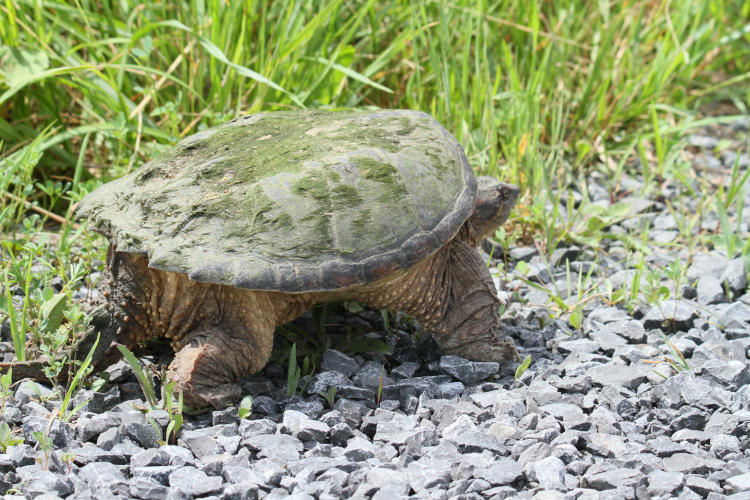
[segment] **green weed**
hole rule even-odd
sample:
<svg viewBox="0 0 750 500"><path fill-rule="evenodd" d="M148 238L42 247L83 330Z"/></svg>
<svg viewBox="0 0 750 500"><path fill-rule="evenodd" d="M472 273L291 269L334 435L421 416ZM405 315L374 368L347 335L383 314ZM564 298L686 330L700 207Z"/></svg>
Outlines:
<svg viewBox="0 0 750 500"><path fill-rule="evenodd" d="M325 399L328 404L330 409L332 410L334 409L335 399L337 388L333 386L329 387L328 391L325 393L321 391L318 392L318 395Z"/></svg>
<svg viewBox="0 0 750 500"><path fill-rule="evenodd" d="M11 389L12 379L12 368L9 368L7 372L0 377L0 416L4 413L5 406L7 401L13 394Z"/></svg>
<svg viewBox="0 0 750 500"><path fill-rule="evenodd" d="M44 454L44 457L41 464L44 471L48 470L49 464L49 458L53 448L53 443L51 438L43 431L36 431L32 432L32 437L36 440Z"/></svg>
<svg viewBox="0 0 750 500"><path fill-rule="evenodd" d="M252 414L253 400L252 396L247 395L242 399L238 408L238 415L240 419L247 418Z"/></svg>
<svg viewBox="0 0 750 500"><path fill-rule="evenodd" d="M532 355L527 355L524 359L519 365L516 369L514 375L514 380L519 380L530 365L532 360Z"/></svg>
<svg viewBox="0 0 750 500"><path fill-rule="evenodd" d="M4 453L10 445L11 446L17 445L23 443L23 439L14 437L11 433L10 426L5 422L0 422L0 451Z"/></svg>
<svg viewBox="0 0 750 500"><path fill-rule="evenodd" d="M76 372L68 387L60 408L60 417L63 422L66 422L89 402L85 401L74 408L68 413L68 409L71 399L75 394L79 386L90 372L90 366L92 358L99 341L99 333L92 347Z"/></svg>
<svg viewBox="0 0 750 500"><path fill-rule="evenodd" d="M116 346L133 370L140 384L148 405L148 411L157 410L166 410L169 420L164 431L163 439L158 440L162 445L176 442L177 436L183 424L183 415L185 411L182 392L175 397L174 392L175 381L167 380L166 370L161 375L161 399L156 396L156 385L153 377L145 372L141 364L133 353L123 345L119 344ZM147 414L146 419L161 437L162 430L155 420Z"/></svg>

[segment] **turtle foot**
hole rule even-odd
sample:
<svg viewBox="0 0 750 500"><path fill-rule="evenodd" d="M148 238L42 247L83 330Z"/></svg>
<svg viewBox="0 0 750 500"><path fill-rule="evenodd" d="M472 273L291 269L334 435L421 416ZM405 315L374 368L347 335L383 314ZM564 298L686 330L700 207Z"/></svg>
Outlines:
<svg viewBox="0 0 750 500"><path fill-rule="evenodd" d="M210 328L192 334L185 344L176 354L169 368L169 378L175 382L175 392L182 392L185 403L194 408L209 406L219 409L230 405L240 397L242 392L237 382L240 378L257 370L253 365L255 347L252 337L234 336L218 328Z"/></svg>
<svg viewBox="0 0 750 500"><path fill-rule="evenodd" d="M512 340L503 340L495 339L487 342L479 341L464 345L457 349L452 349L451 353L473 361L490 361L499 363L502 365L509 362L520 362L521 359Z"/></svg>
<svg viewBox="0 0 750 500"><path fill-rule="evenodd" d="M217 386L207 387L194 386L189 388L182 387L174 389L178 392L182 392L184 404L193 409L197 409L211 406L217 410L225 408L234 404L238 401L242 394L242 390L239 384L233 383L228 383Z"/></svg>

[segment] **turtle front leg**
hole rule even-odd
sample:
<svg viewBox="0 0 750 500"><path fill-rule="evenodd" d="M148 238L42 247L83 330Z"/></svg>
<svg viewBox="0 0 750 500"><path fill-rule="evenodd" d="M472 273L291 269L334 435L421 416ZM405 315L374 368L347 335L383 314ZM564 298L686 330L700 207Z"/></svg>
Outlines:
<svg viewBox="0 0 750 500"><path fill-rule="evenodd" d="M211 325L192 332L184 340L184 345L177 352L169 368L169 379L175 381L175 391L183 393L185 403L194 408L204 407L210 405L218 409L228 406L241 397L241 389L236 382L243 377L262 369L270 356L273 343L273 327L248 331L241 327L228 328L224 325Z"/></svg>
<svg viewBox="0 0 750 500"><path fill-rule="evenodd" d="M448 251L446 267L446 279L443 285L446 306L441 316L430 317L428 324L436 333L437 339L445 351L471 360L504 362L521 361L513 342L502 335L499 312L500 302L497 296L495 287L486 265L482 260L476 250L464 241L458 239L451 242Z"/></svg>
<svg viewBox="0 0 750 500"><path fill-rule="evenodd" d="M212 285L202 296L198 311L194 315L199 321L186 334L173 337L172 346L177 354L170 366L170 379L175 381L175 391L183 393L184 401L193 408L211 405L218 409L229 405L241 395L240 387L236 383L239 379L261 370L266 364L272 352L274 331L277 326L293 319L310 307L315 299L314 294L305 294L301 297L282 293L244 290L220 285Z"/></svg>
<svg viewBox="0 0 750 500"><path fill-rule="evenodd" d="M457 355L470 360L503 362L521 360L512 341L502 335L499 310L500 305L492 279L486 266L475 249L468 243L459 238L455 238L435 254L409 270L402 276L381 288L368 290L361 299L372 307L402 310L414 316L429 330L433 331L436 339L445 352Z"/></svg>

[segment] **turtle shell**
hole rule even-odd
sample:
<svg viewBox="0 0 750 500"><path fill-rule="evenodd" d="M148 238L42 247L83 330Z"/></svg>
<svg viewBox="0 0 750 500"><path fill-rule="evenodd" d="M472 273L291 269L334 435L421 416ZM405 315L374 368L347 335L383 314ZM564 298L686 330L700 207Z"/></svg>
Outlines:
<svg viewBox="0 0 750 500"><path fill-rule="evenodd" d="M453 237L473 210L477 182L460 144L436 121L425 113L403 110L361 111L312 111L304 110L252 114L185 138L163 156L87 195L81 202L77 215L88 218L90 228L105 235L117 251L147 254L152 269L188 274L190 279L251 289L293 292L336 290L381 279L432 254Z"/></svg>

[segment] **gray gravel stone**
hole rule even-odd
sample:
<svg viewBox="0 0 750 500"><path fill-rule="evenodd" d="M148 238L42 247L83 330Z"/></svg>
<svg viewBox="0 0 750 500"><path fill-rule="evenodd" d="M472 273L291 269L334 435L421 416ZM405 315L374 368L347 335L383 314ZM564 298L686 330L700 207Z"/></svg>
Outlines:
<svg viewBox="0 0 750 500"><path fill-rule="evenodd" d="M631 487L641 483L645 480L645 475L641 472L637 470L628 468L616 468L596 473L591 473L587 472L582 479L582 484L599 491L614 489L621 487Z"/></svg>
<svg viewBox="0 0 750 500"><path fill-rule="evenodd" d="M219 498L222 500L257 500L259 497L259 487L257 484L250 482L244 482L242 483L232 484L225 487Z"/></svg>
<svg viewBox="0 0 750 500"><path fill-rule="evenodd" d="M287 433L303 441L315 441L320 442L325 441L330 430L329 426L324 423L311 419L303 413L292 410L285 411L281 428L281 432Z"/></svg>
<svg viewBox="0 0 750 500"><path fill-rule="evenodd" d="M166 445L159 448L151 448L135 454L130 459L130 467L160 466L167 465L195 465L195 459L192 453L187 449L179 446L171 445Z"/></svg>
<svg viewBox="0 0 750 500"><path fill-rule="evenodd" d="M246 439L242 442L252 451L257 452L260 458L269 458L274 462L283 464L291 460L297 460L303 448L302 442L298 439L292 436L283 434L261 434Z"/></svg>
<svg viewBox="0 0 750 500"><path fill-rule="evenodd" d="M22 488L25 494L32 498L40 498L49 495L47 498L54 498L65 497L71 494L74 489L74 484L71 477L47 471L38 471L34 476L32 480L24 484Z"/></svg>
<svg viewBox="0 0 750 500"><path fill-rule="evenodd" d="M746 384L750 383L750 373L747 362L735 360L725 360L716 359L709 360L702 366L701 373L702 376L728 388L735 389Z"/></svg>
<svg viewBox="0 0 750 500"><path fill-rule="evenodd" d="M125 477L119 469L113 464L106 462L98 462L85 465L78 472L78 476L90 486L94 485L97 482L124 482L126 481Z"/></svg>
<svg viewBox="0 0 750 500"><path fill-rule="evenodd" d="M736 436L723 434L712 435L710 439L710 452L716 457L720 459L731 453L740 453L740 441Z"/></svg>
<svg viewBox="0 0 750 500"><path fill-rule="evenodd" d="M512 459L503 457L497 460L491 466L474 469L473 477L477 479L482 479L494 486L508 485L519 479L523 474L523 469L521 465Z"/></svg>
<svg viewBox="0 0 750 500"><path fill-rule="evenodd" d="M153 448L159 446L160 432L150 424L145 422L130 422L122 424L120 431L121 435L131 439L144 448Z"/></svg>
<svg viewBox="0 0 750 500"><path fill-rule="evenodd" d="M235 407L231 407L223 410L217 411L212 411L212 425L233 424L239 424L239 420L238 409Z"/></svg>
<svg viewBox="0 0 750 500"><path fill-rule="evenodd" d="M100 434L97 438L96 444L100 448L104 450L111 450L116 444L120 443L122 438L121 436L119 427L111 427L105 431Z"/></svg>
<svg viewBox="0 0 750 500"><path fill-rule="evenodd" d="M692 490L703 497L707 497L710 493L721 493L722 489L717 482L696 475L686 475L685 485Z"/></svg>
<svg viewBox="0 0 750 500"><path fill-rule="evenodd" d="M387 376L384 368L382 364L372 361L367 361L354 376L353 379L354 383L359 386L370 389L377 389L380 385L385 386L393 384L393 379Z"/></svg>
<svg viewBox="0 0 750 500"><path fill-rule="evenodd" d="M238 431L243 438L248 438L256 435L265 434L271 434L275 433L277 426L275 422L267 419L251 420L244 419L239 422Z"/></svg>
<svg viewBox="0 0 750 500"><path fill-rule="evenodd" d="M740 436L743 432L743 427L741 423L739 412L727 413L721 410L716 410L711 416L705 426L704 430L712 434L723 434Z"/></svg>
<svg viewBox="0 0 750 500"><path fill-rule="evenodd" d="M411 463L406 467L406 473L410 485L419 495L432 488L438 487L446 489L450 483L452 461L440 458L423 457Z"/></svg>
<svg viewBox="0 0 750 500"><path fill-rule="evenodd" d="M549 456L534 463L533 468L536 479L540 487L546 490L555 489L564 489L565 464L558 458L554 456Z"/></svg>
<svg viewBox="0 0 750 500"><path fill-rule="evenodd" d="M340 388L346 386L351 386L352 382L343 374L337 371L323 371L313 376L311 381L307 387L306 392L309 394L327 393L330 387ZM343 395L343 397L352 397L349 395ZM341 391L337 391L338 394Z"/></svg>
<svg viewBox="0 0 750 500"><path fill-rule="evenodd" d="M226 482L232 484L236 484L250 482L259 485L264 485L264 478L258 473L252 470L251 468L237 465L227 465L223 467L221 475Z"/></svg>
<svg viewBox="0 0 750 500"><path fill-rule="evenodd" d="M499 364L494 362L487 362L469 361L456 355L441 356L440 363L440 369L444 372L454 377L466 385L473 385L496 373L499 369Z"/></svg>
<svg viewBox="0 0 750 500"><path fill-rule="evenodd" d="M39 401L42 399L47 399L54 396L54 391L47 387L31 380L23 380L18 386L14 393L14 399L22 406L24 406L31 401Z"/></svg>
<svg viewBox="0 0 750 500"><path fill-rule="evenodd" d="M684 301L666 300L659 304L653 305L643 319L644 328L649 329L661 328L667 331L688 331L693 325L694 319L698 317L697 309Z"/></svg>
<svg viewBox="0 0 750 500"><path fill-rule="evenodd" d="M410 483L407 474L401 471L383 468L379 467L375 467L367 471L365 479L366 484L376 488L383 498L402 498L408 496L410 488Z"/></svg>
<svg viewBox="0 0 750 500"><path fill-rule="evenodd" d="M737 259L730 260L720 278L720 282L727 285L732 292L739 295L745 292L748 286L747 275L747 270L743 258L735 258Z"/></svg>
<svg viewBox="0 0 750 500"><path fill-rule="evenodd" d="M133 478L146 478L164 485L169 485L169 476L182 466L171 465L173 466L159 466L137 467L133 467L129 470Z"/></svg>
<svg viewBox="0 0 750 500"><path fill-rule="evenodd" d="M348 378L355 374L359 369L358 363L353 359L340 351L329 349L324 352L320 367L324 370L339 372Z"/></svg>
<svg viewBox="0 0 750 500"><path fill-rule="evenodd" d="M708 274L700 276L696 284L697 298L698 302L705 305L716 304L726 301L724 290L722 283L718 278Z"/></svg>
<svg viewBox="0 0 750 500"><path fill-rule="evenodd" d="M718 144L718 140L716 138L709 136L694 134L690 134L687 139L688 144L691 146L707 149L711 149L715 148Z"/></svg>
<svg viewBox="0 0 750 500"><path fill-rule="evenodd" d="M507 452L507 448L503 444L496 436L478 431L468 431L470 432L460 433L452 438L462 453L480 453L486 450L496 454L503 454Z"/></svg>
<svg viewBox="0 0 750 500"><path fill-rule="evenodd" d="M700 253L693 256L693 260L687 271L687 280L692 283L697 280L702 276L709 275L719 279L724 272L729 262L725 257L715 254L710 254Z"/></svg>
<svg viewBox="0 0 750 500"><path fill-rule="evenodd" d="M665 470L688 473L699 473L707 471L706 470L705 460L691 453L675 453L663 459L664 466Z"/></svg>
<svg viewBox="0 0 750 500"><path fill-rule="evenodd" d="M643 364L627 365L614 362L596 365L586 371L586 375L590 377L593 385L601 387L608 385L615 385L634 390L640 385L647 382L652 369L649 365Z"/></svg>
<svg viewBox="0 0 750 500"><path fill-rule="evenodd" d="M510 415L516 418L522 418L526 413L526 406L523 399L519 395L503 389L474 393L469 396L472 401L481 408L490 408L495 415Z"/></svg>
<svg viewBox="0 0 750 500"><path fill-rule="evenodd" d="M129 492L133 497L141 499L158 500L165 498L169 492L169 488L147 477L137 477L130 481Z"/></svg>
<svg viewBox="0 0 750 500"><path fill-rule="evenodd" d="M100 434L108 429L110 425L109 424L107 415L92 415L91 417L79 418L76 426L77 436L79 440L86 442L91 441Z"/></svg>
<svg viewBox="0 0 750 500"><path fill-rule="evenodd" d="M195 457L200 458L207 456L213 455L220 452L220 448L218 442L211 434L211 429L199 429L190 431L183 431L180 436L178 442L189 449Z"/></svg>
<svg viewBox="0 0 750 500"><path fill-rule="evenodd" d="M724 487L725 491L731 494L745 492L750 492L750 472L745 472L745 473L730 477L725 481Z"/></svg>
<svg viewBox="0 0 750 500"><path fill-rule="evenodd" d="M677 472L668 472L656 470L648 474L647 478L648 482L648 492L650 495L657 496L671 495L684 485L685 478L684 474Z"/></svg>
<svg viewBox="0 0 750 500"><path fill-rule="evenodd" d="M562 421L566 427L570 426L574 426L586 420L586 417L579 406L569 403L554 403L540 407L540 410L545 413L549 414Z"/></svg>
<svg viewBox="0 0 750 500"><path fill-rule="evenodd" d="M611 331L601 330L590 332L591 340L596 343L600 351L610 356L614 353L615 349L619 346L625 345L628 341L626 339Z"/></svg>
<svg viewBox="0 0 750 500"><path fill-rule="evenodd" d="M169 475L169 484L170 488L179 488L187 494L194 496L201 496L213 493L218 493L222 488L222 478L209 476L194 467L186 466L177 469Z"/></svg>
<svg viewBox="0 0 750 500"><path fill-rule="evenodd" d="M563 354L569 354L573 352L596 353L599 349L599 345L598 343L588 339L576 339L574 340L566 340L560 341L557 345L558 351Z"/></svg>

